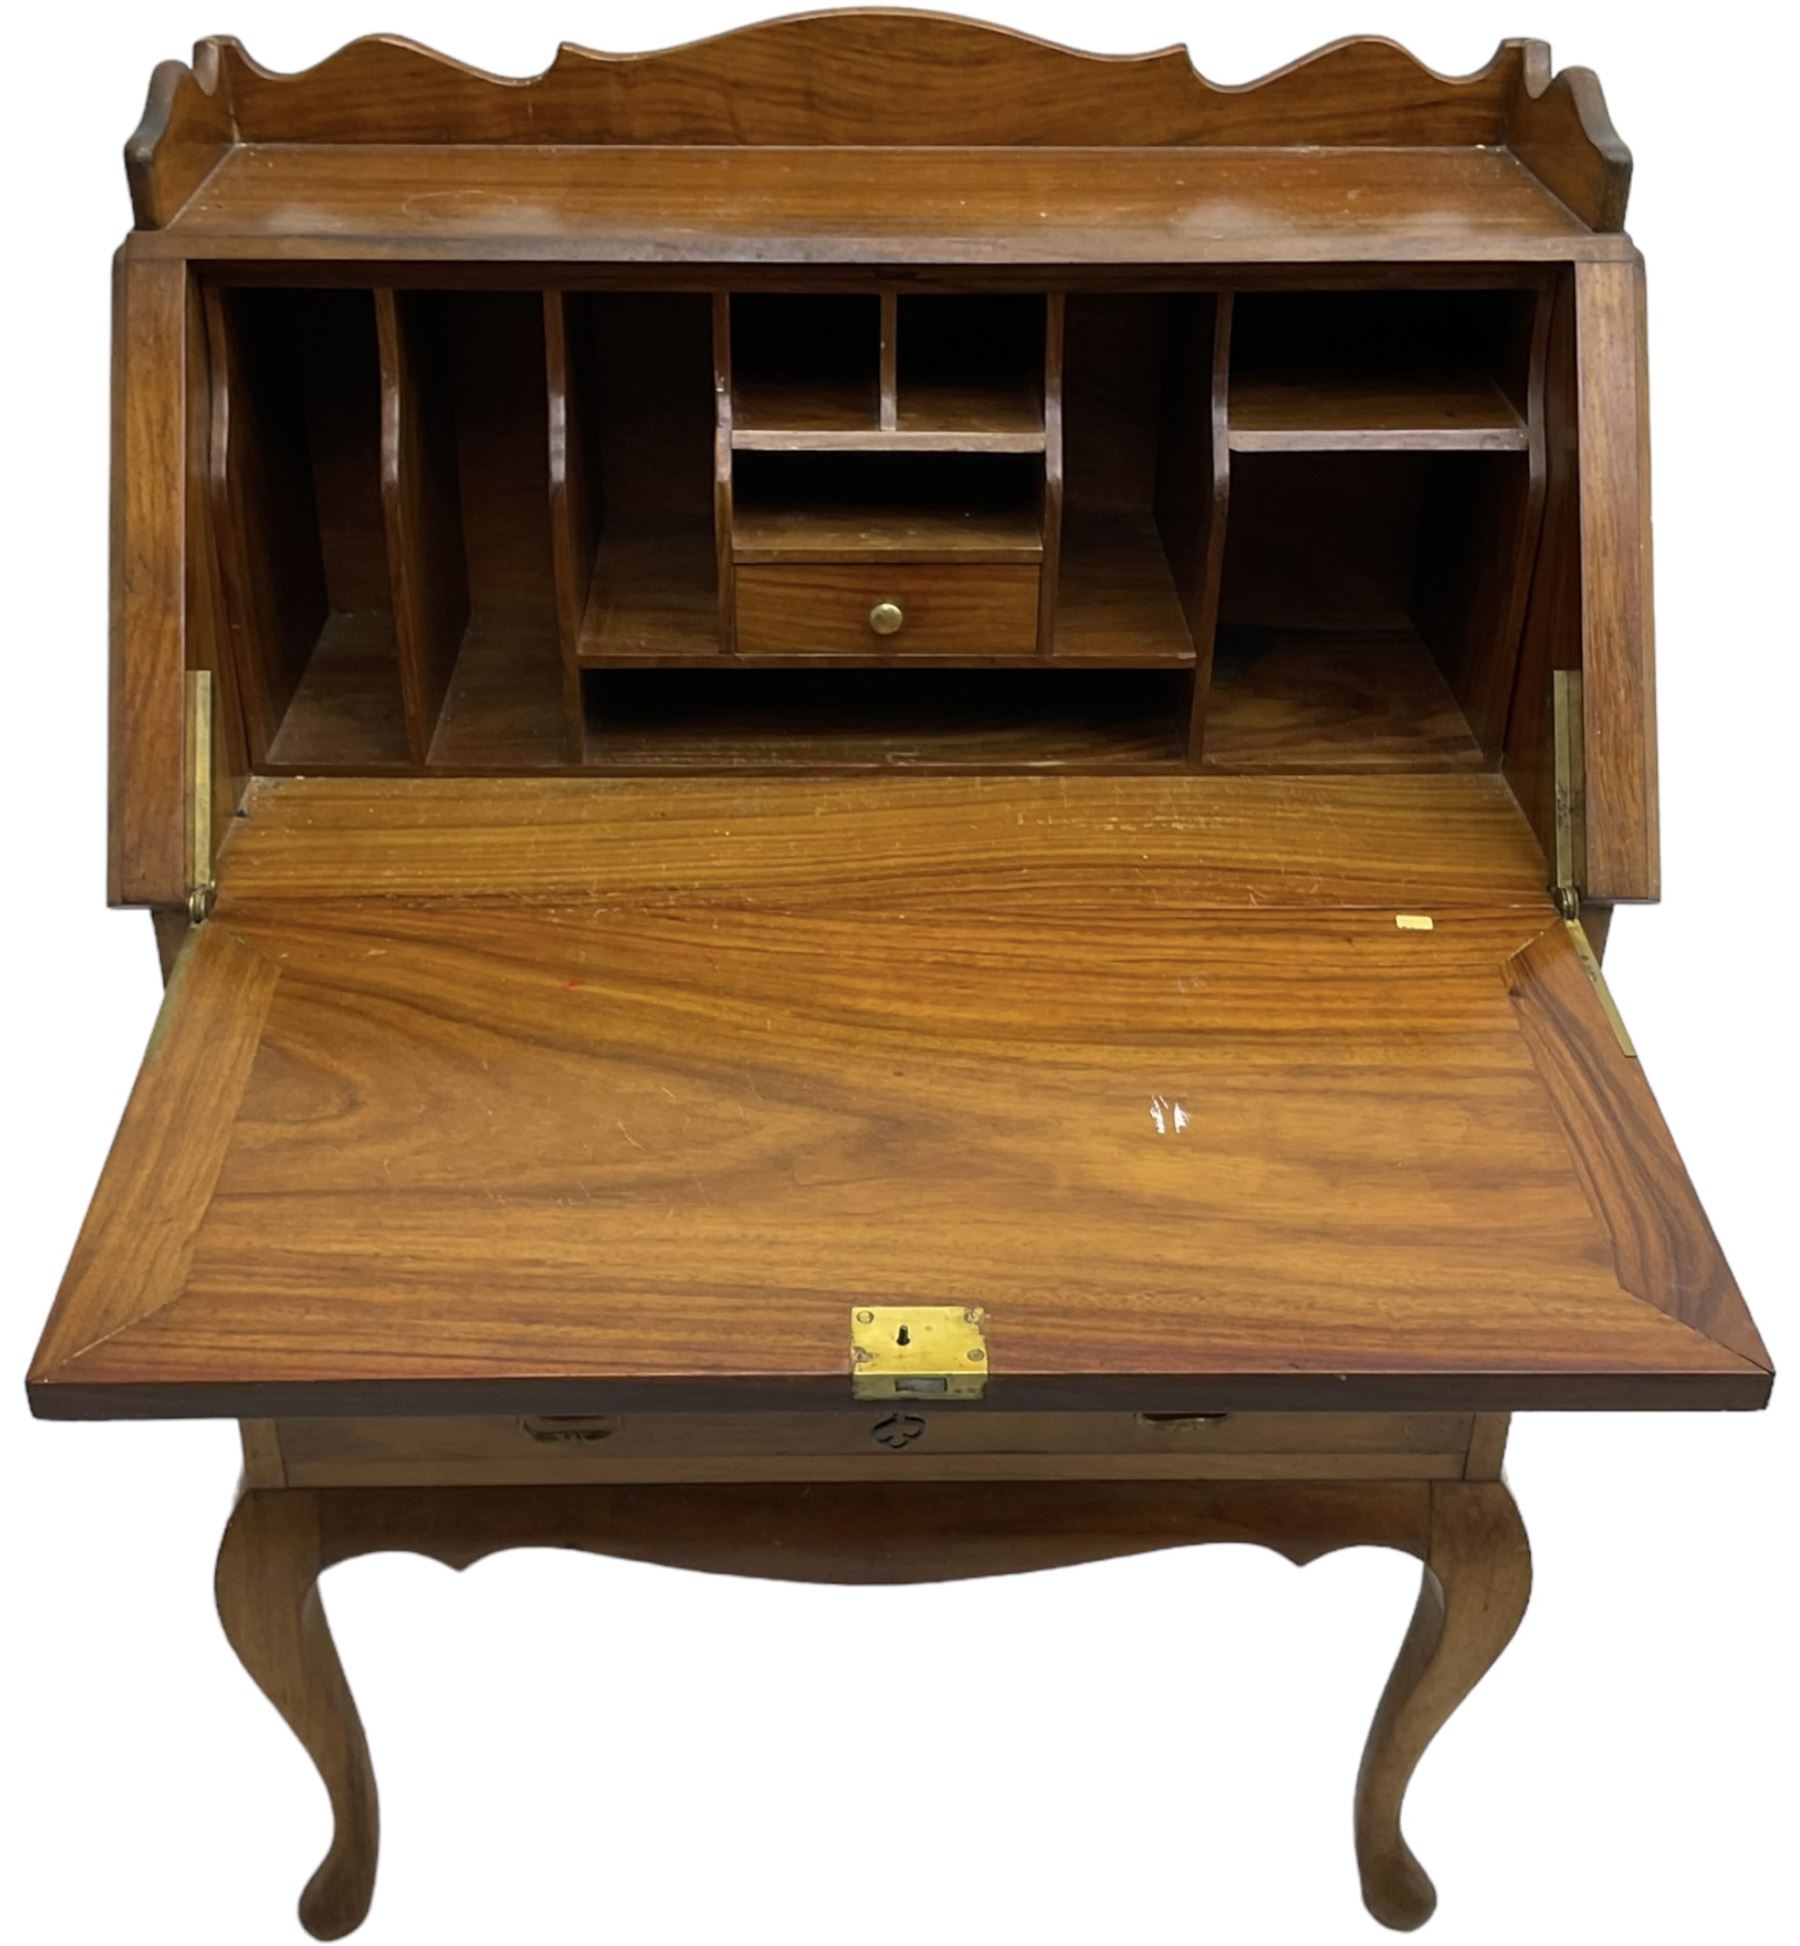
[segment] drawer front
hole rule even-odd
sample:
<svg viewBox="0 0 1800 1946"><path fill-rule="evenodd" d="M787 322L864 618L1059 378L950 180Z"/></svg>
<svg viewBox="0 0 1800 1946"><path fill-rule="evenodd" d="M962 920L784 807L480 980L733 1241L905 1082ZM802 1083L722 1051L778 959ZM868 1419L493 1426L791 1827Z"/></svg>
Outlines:
<svg viewBox="0 0 1800 1946"><path fill-rule="evenodd" d="M289 1420L277 1425L285 1483L291 1486L521 1484L548 1481L617 1483L893 1479L1455 1479L1463 1476L1472 1429L1468 1414L1236 1414L1209 1416L981 1412L949 1407L916 1411L871 1404L853 1410L794 1414L650 1414L582 1419L497 1417L412 1420Z"/></svg>
<svg viewBox="0 0 1800 1946"><path fill-rule="evenodd" d="M1034 566L857 565L744 566L736 570L736 646L741 655L1031 656L1037 649L1039 570Z"/></svg>

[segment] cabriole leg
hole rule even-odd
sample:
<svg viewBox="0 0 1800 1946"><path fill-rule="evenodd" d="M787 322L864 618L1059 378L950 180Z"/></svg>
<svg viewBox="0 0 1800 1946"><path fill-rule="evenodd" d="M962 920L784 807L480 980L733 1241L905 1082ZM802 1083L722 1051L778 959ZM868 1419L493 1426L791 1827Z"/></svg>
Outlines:
<svg viewBox="0 0 1800 1946"><path fill-rule="evenodd" d="M1531 1571L1528 1541L1511 1493L1502 1483L1433 1485L1429 1535L1420 1595L1406 1638L1375 1715L1358 1777L1355 1808L1356 1846L1365 1904L1386 1926L1409 1931L1428 1920L1436 1904L1435 1888L1400 1834L1401 1809L1410 1778L1430 1741L1499 1656L1518 1626L1529 1596Z"/></svg>
<svg viewBox="0 0 1800 1946"><path fill-rule="evenodd" d="M376 1792L365 1736L331 1636L317 1587L322 1561L318 1496L307 1490L249 1490L242 1495L226 1528L216 1569L216 1598L225 1633L246 1669L276 1707L312 1757L329 1792L335 1829L330 1850L301 1895L299 1915L306 1930L319 1939L338 1939L362 1923L370 1905L377 1861L378 1819Z"/></svg>

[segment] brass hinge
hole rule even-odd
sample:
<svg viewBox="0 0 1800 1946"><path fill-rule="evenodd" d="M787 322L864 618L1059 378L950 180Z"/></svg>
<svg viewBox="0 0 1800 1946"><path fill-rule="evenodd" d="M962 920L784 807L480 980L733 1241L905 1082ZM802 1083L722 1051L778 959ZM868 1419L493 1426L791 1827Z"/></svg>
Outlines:
<svg viewBox="0 0 1800 1946"><path fill-rule="evenodd" d="M208 670L193 670L187 674L186 749L188 868L188 912L191 923L201 924L211 911L214 897L212 812L213 800L213 675Z"/></svg>
<svg viewBox="0 0 1800 1946"><path fill-rule="evenodd" d="M1553 675L1552 724L1554 767L1554 897L1581 966L1591 982L1620 1048L1628 1056L1636 1059L1636 1051L1581 918L1581 885L1586 875L1584 734L1581 672L1561 669Z"/></svg>
<svg viewBox="0 0 1800 1946"><path fill-rule="evenodd" d="M851 1313L851 1369L853 1397L859 1400L930 1397L943 1398L978 1398L983 1394L989 1369L985 1333L986 1311L978 1307L953 1306L855 1307Z"/></svg>

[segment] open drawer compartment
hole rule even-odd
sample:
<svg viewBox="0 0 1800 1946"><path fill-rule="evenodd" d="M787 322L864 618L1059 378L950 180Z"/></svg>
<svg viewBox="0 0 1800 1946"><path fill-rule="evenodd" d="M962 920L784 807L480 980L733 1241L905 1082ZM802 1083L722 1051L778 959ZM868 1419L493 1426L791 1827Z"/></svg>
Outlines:
<svg viewBox="0 0 1800 1946"><path fill-rule="evenodd" d="M206 294L213 414L209 475L223 594L253 764L271 772L545 768L568 760L574 709L558 643L550 556L543 301L535 293L218 285Z"/></svg>

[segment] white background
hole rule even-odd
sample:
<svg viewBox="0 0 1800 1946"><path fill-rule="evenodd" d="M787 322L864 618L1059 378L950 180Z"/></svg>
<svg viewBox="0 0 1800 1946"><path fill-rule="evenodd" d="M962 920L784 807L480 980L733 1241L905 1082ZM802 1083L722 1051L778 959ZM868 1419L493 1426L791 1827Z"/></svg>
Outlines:
<svg viewBox="0 0 1800 1946"><path fill-rule="evenodd" d="M628 1946L1102 1945L1145 1939L1331 1946L1383 1937L1359 1906L1350 1843L1350 1791L1366 1721L1410 1611L1418 1570L1396 1555L1342 1554L1299 1573L1271 1554L1215 1547L1023 1580L933 1590L845 1591L714 1581L584 1557L505 1555L461 1577L409 1557L351 1563L327 1582L335 1629L368 1726L383 1796L383 1859L366 1946L479 1946L538 1938ZM231 1426L36 1426L16 1390L136 1067L159 992L148 920L102 904L108 257L130 217L119 157L154 62L223 27L271 67L305 66L364 29L396 29L504 73L537 71L562 36L617 50L664 44L757 17L745 6L411 6L248 0L206 10L142 0L103 23L69 7L29 8L9 32L4 426L8 613L1 817L11 920L4 1012L7 1162L4 1461L0 1935L23 1946L252 1946L301 1940L292 1902L327 1843L325 1799L298 1747L231 1658L210 1606L211 1560L238 1468ZM1212 79L1245 81L1351 29L1383 28L1444 72L1476 68L1506 32L1548 36L1560 62L1595 66L1638 165L1630 227L1650 260L1666 904L1619 916L1608 968L1693 1174L1778 1361L1800 1350L1793 1291L1796 657L1795 40L1787 10L1719 5L1673 18L1638 4L1264 6L989 0L990 16L1096 50L1135 51L1185 39ZM1536 1418L1516 1426L1510 1472L1534 1538L1539 1588L1519 1639L1421 1766L1406 1826L1442 1897L1432 1944L1793 1942L1796 1937L1795 1443L1787 1400L1768 1416Z"/></svg>

